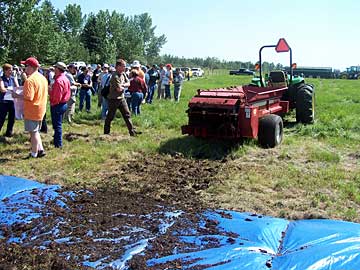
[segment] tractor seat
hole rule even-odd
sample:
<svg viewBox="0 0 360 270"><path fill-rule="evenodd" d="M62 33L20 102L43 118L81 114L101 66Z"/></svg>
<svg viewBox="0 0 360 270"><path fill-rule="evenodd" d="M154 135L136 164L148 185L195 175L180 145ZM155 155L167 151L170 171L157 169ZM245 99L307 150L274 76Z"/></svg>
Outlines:
<svg viewBox="0 0 360 270"><path fill-rule="evenodd" d="M287 87L287 79L285 73L282 71L271 71L269 77L269 86L276 87Z"/></svg>

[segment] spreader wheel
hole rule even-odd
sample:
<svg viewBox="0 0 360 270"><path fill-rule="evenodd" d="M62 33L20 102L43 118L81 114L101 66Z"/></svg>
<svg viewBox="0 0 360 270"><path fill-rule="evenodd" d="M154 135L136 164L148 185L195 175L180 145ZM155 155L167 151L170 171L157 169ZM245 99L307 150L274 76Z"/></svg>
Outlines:
<svg viewBox="0 0 360 270"><path fill-rule="evenodd" d="M304 85L297 93L296 98L296 121L302 123L306 124L313 123L315 118L315 92L312 86L308 85Z"/></svg>
<svg viewBox="0 0 360 270"><path fill-rule="evenodd" d="M283 136L283 122L281 117L277 115L271 114L270 114L261 118L259 121L258 140L260 145L265 148L272 148L278 145L282 142Z"/></svg>

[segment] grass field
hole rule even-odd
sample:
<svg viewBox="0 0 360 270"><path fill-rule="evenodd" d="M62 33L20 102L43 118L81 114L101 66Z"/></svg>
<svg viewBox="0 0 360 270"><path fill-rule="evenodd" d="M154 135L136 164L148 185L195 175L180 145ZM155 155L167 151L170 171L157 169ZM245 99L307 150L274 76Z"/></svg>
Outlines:
<svg viewBox="0 0 360 270"><path fill-rule="evenodd" d="M76 115L74 125L64 124L64 146L62 150L55 149L51 144L53 130L49 127L49 134L42 135L47 153L47 157L40 159L25 159L29 151L28 135L23 132L23 121L16 121L14 138L0 137L0 174L12 175L34 179L42 182L66 185L78 184L88 186L118 182L122 183L123 189L133 192L152 188L153 196L157 196L161 193L171 197L171 190L165 187L171 184L171 161L187 163L188 168L200 166L215 168L210 175L200 170L193 184L205 176L209 178L207 187L199 189L196 195L206 206L254 212L293 219L314 217L341 219L360 222L360 81L341 80L309 79L308 82L315 85L317 106L316 111L317 120L314 125L296 125L294 113L286 117L283 143L275 149L261 149L254 140L246 140L243 144L233 145L227 142L215 141L204 141L181 135L180 127L187 122L186 108L189 100L198 88L211 88L234 85L248 84L250 77L213 74L205 77L185 82L180 103L156 99L152 105L144 105L142 115L133 118L134 125L144 133L137 138L129 137L121 116L113 122L110 136L103 136L103 123L100 119L100 111L94 105L90 114L80 113ZM146 185L149 178L167 175L169 180L160 190ZM153 167L150 174L148 169L138 169L139 166L128 166L137 163ZM188 177L186 172L181 172L184 178Z"/></svg>

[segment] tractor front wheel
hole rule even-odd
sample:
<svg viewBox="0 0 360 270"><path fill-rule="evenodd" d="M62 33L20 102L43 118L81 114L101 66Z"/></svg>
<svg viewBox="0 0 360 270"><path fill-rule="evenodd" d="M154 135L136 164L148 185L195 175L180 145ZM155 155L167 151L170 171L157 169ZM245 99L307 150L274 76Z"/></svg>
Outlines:
<svg viewBox="0 0 360 270"><path fill-rule="evenodd" d="M304 86L300 89L299 89L296 95L296 121L300 123L308 124L313 122L315 118L315 93L314 88L310 85L302 85Z"/></svg>
<svg viewBox="0 0 360 270"><path fill-rule="evenodd" d="M277 115L271 114L270 114L261 118L259 121L258 140L260 145L265 148L273 148L281 143L283 139L283 122L281 117Z"/></svg>

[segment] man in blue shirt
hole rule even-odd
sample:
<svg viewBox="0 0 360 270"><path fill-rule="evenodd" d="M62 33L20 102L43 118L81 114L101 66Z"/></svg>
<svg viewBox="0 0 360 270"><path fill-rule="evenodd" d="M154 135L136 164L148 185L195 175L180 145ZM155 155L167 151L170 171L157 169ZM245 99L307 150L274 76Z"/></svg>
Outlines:
<svg viewBox="0 0 360 270"><path fill-rule="evenodd" d="M82 67L81 69L82 73L78 76L78 84L79 82L81 86L80 91L80 99L79 110L82 111L84 103L85 98L86 100L86 112L88 112L89 114L91 107L91 93L92 83L91 78L89 74L89 71L87 67Z"/></svg>
<svg viewBox="0 0 360 270"><path fill-rule="evenodd" d="M157 65L153 65L152 68L146 73L149 75L148 88L148 94L145 102L151 104L153 99L153 96L156 90L157 86L157 82L160 78L160 74L159 74Z"/></svg>

